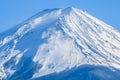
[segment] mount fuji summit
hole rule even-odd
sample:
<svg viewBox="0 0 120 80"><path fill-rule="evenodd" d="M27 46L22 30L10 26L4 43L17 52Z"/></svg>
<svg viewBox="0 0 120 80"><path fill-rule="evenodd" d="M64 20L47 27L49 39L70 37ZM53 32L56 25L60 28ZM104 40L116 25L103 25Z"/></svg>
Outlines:
<svg viewBox="0 0 120 80"><path fill-rule="evenodd" d="M81 10L71 7L67 7L69 8L61 9L57 8L53 9L47 9L42 11L23 22L8 30L2 33L0 33L0 80L120 80L120 33L111 26Z"/></svg>

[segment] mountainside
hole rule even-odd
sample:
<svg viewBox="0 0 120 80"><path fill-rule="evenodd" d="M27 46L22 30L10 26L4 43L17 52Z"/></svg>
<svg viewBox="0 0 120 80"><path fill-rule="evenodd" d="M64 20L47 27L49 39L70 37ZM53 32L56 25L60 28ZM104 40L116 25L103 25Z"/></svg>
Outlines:
<svg viewBox="0 0 120 80"><path fill-rule="evenodd" d="M47 9L45 10L40 12L27 20L11 29L8 30L3 33L0 34L0 78L3 80L33 80L38 78L38 80L51 80L49 79L40 79L40 77L55 73L58 73L66 70L70 70L76 67L76 68L82 65L87 65L85 64L92 65L101 66L105 66L109 68L113 71L115 70L114 68L120 69L120 33L105 23L93 17L87 13L78 9L70 7L69 8L63 9ZM93 79L85 79L88 80L95 80Z"/></svg>

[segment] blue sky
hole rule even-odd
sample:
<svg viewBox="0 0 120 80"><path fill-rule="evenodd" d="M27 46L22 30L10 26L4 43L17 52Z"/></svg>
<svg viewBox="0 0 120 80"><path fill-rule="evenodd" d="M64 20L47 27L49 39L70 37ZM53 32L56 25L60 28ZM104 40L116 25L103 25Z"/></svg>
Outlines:
<svg viewBox="0 0 120 80"><path fill-rule="evenodd" d="M120 8L119 10L120 4L120 0L1 0L0 3L0 32L2 32L20 23L30 17L38 12L40 12L42 10L50 8L64 8L68 7L73 6L80 9L84 10L90 14L101 20L102 20L115 28L120 31Z"/></svg>

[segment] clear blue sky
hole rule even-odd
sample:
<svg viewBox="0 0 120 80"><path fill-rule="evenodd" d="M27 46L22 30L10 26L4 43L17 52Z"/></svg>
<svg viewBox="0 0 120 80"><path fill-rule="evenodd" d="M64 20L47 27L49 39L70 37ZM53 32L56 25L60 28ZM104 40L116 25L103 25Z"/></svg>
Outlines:
<svg viewBox="0 0 120 80"><path fill-rule="evenodd" d="M120 0L0 0L0 32L2 32L16 25L17 24L18 24L30 17L38 12L39 12L44 9L53 8L63 8L73 6L78 8L84 10L90 14L100 19L114 27L118 30L120 31Z"/></svg>

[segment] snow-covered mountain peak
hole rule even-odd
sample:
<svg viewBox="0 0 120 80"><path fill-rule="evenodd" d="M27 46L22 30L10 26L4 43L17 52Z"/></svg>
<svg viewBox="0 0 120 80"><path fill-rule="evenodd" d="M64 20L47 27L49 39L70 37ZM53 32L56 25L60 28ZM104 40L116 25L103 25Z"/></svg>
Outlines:
<svg viewBox="0 0 120 80"><path fill-rule="evenodd" d="M72 67L77 67L83 64L99 65L110 66L118 68L120 68L120 33L115 30L110 26L103 22L95 18L87 13L76 8L70 7L69 8L61 9L48 9L38 13L27 20L21 24L1 34L0 39L0 78L5 78L11 80L18 79L24 76L30 72L31 72L31 76L27 76L27 79L35 78L46 75L52 73L64 71L64 70L74 68ZM15 77L16 75L21 73L22 75Z"/></svg>
<svg viewBox="0 0 120 80"><path fill-rule="evenodd" d="M62 14L70 14L70 13L75 11L76 8L72 7L68 7L62 10Z"/></svg>

